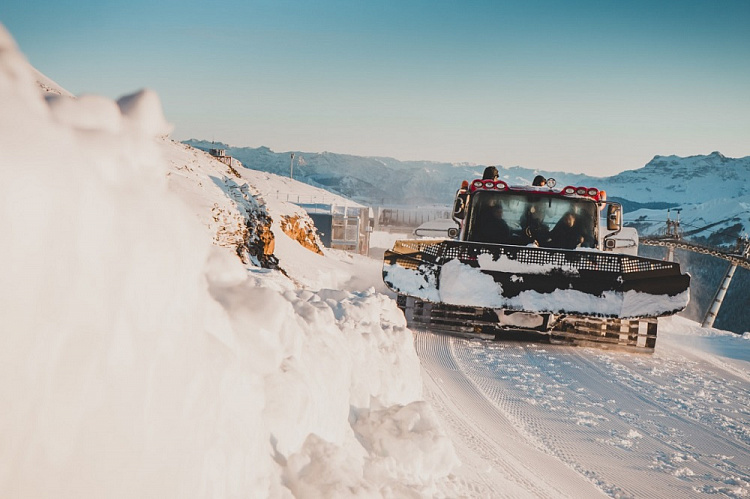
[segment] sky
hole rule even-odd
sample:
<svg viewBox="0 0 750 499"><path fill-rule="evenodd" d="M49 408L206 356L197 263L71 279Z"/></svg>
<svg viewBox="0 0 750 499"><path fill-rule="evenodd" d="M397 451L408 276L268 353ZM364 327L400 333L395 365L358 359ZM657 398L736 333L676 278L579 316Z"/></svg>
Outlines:
<svg viewBox="0 0 750 499"><path fill-rule="evenodd" d="M743 0L646 2L580 1L567 2L435 1L244 1L218 2L89 1L65 2L6 0L0 4L0 18L32 65L76 95L92 93L114 98L146 87L158 92L177 140L193 138L221 141L236 146L267 146L275 151L338 152L358 155L513 166L604 176L643 166L655 155L696 155L719 151L730 157L750 156L750 29L750 3Z"/></svg>

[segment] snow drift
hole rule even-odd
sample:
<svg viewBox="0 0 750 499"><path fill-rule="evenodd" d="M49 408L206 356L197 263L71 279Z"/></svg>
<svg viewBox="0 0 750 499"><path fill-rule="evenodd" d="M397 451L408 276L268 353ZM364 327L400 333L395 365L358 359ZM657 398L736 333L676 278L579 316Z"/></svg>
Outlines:
<svg viewBox="0 0 750 499"><path fill-rule="evenodd" d="M235 252L214 245L200 209L226 201L225 193L208 179L195 188L205 199L178 194L168 177L178 168L201 169L214 160L165 139L170 129L155 93L145 90L114 101L94 96L43 96L31 68L0 25L0 173L0 232L6 241L0 248L4 270L0 296L0 396L4 405L0 419L0 495L7 497L293 497L430 495L434 481L448 474L456 460L452 447L421 398L421 379L411 335L393 301L371 289L328 290L297 286L280 273L242 264ZM283 256L299 257L287 269L304 268L306 260L277 232Z"/></svg>

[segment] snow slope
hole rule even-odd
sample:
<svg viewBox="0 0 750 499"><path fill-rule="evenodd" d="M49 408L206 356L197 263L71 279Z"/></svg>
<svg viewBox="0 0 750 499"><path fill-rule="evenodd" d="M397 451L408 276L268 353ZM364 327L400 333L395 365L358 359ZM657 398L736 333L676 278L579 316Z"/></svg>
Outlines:
<svg viewBox="0 0 750 499"><path fill-rule="evenodd" d="M750 158L728 158L717 152L685 158L674 156L656 156L643 167L603 178L555 171L552 164L549 171L536 171L517 166L509 167L498 166L500 178L516 185L528 185L537 173L556 178L559 188L566 185L591 186L606 190L610 198L614 197L626 200L626 222L642 219L638 229L645 233L654 233L663 226L669 207L682 209L683 222L687 230L700 228L719 222L697 236L705 236L739 224L732 232L733 236L750 230L750 190L747 186L750 175ZM476 165L410 161L402 162L392 158L350 156L330 152L316 153L295 151L295 177L306 182L355 199L369 206L394 205L450 205L460 181L481 176L485 165ZM290 172L290 152L276 153L267 148L236 147L199 140L188 140L189 144L200 148L221 147L249 168L285 175Z"/></svg>

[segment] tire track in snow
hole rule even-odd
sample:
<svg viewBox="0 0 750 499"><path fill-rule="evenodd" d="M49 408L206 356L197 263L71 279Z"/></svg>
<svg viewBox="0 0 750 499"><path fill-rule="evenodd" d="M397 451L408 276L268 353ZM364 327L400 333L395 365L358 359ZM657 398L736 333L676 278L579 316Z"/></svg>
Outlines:
<svg viewBox="0 0 750 499"><path fill-rule="evenodd" d="M628 415L630 420L655 441L649 446L653 459L652 468L681 478L681 482L690 484L694 492L721 492L731 496L745 497L750 494L750 420L748 406L750 391L744 380L726 379L727 372L717 372L712 364L679 356L638 358L603 355L596 360L582 356L580 361L588 363L603 375L613 370L617 372L616 382L621 385L620 402L628 394L645 410L646 418L641 414Z"/></svg>
<svg viewBox="0 0 750 499"><path fill-rule="evenodd" d="M580 434L583 430L575 421L578 410L572 411L566 406L566 391L571 375L563 368L556 364L556 357L549 354L548 346L518 342L487 342L483 344L468 342L457 347L454 353L460 367L492 403L511 421L517 431L544 452L557 458L571 469L595 484L605 493L615 496L622 495L624 490L605 480L591 469L580 465L580 449L567 444L581 438Z"/></svg>
<svg viewBox="0 0 750 499"><path fill-rule="evenodd" d="M457 450L465 466L480 468L470 470L481 483L483 488L491 489L491 497L594 497L602 495L595 485L555 458L541 451L538 445L526 435L519 434L515 424L508 420L475 386L460 370L453 357L453 343L462 345L466 340L424 332L417 332L415 339L416 348L427 376L425 381L427 394L433 405L460 441ZM486 490L479 490L475 497L487 497Z"/></svg>
<svg viewBox="0 0 750 499"><path fill-rule="evenodd" d="M720 425L715 429L716 418L701 423L701 418L686 412L697 407L688 403L682 410L674 401L684 400L684 394L660 388L675 379L690 380L689 372L695 371L705 390L715 390L705 397L709 403L726 384L723 375L702 366L687 366L681 358L665 363L657 357L619 353L604 353L600 350L533 344L456 342L455 356L457 364L486 396L524 433L531 436L551 453L597 483L611 496L632 497L679 495L687 497L713 491L731 497L744 497L748 492L748 451L743 438L748 430L747 423L732 420L736 430L732 436L731 424ZM733 397L739 401L725 412L741 417L747 414L748 387L739 379L733 385ZM710 404L698 414L717 414Z"/></svg>

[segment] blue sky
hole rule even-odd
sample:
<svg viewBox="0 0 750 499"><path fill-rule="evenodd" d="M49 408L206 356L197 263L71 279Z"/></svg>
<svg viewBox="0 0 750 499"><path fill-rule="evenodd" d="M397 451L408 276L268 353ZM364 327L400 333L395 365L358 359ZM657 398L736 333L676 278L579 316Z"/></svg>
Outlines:
<svg viewBox="0 0 750 499"><path fill-rule="evenodd" d="M165 1L48 1L4 0L0 5L0 20L33 65L74 94L93 93L115 98L148 86L159 93L175 139L199 138L252 147L264 145L276 151L335 152L413 160L464 162L579 172L602 176L641 167L656 154L695 155L718 151L732 157L750 156L750 1L738 1L455 1L237 1L227 2Z"/></svg>

